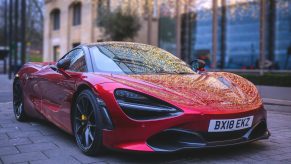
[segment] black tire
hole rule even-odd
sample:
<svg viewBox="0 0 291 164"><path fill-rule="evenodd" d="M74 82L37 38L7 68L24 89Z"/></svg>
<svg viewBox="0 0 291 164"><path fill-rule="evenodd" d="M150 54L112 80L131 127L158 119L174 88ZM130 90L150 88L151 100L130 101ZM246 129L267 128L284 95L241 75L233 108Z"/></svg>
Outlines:
<svg viewBox="0 0 291 164"><path fill-rule="evenodd" d="M73 121L73 129L75 138L78 146L84 154L89 155L96 155L101 152L103 148L102 143L102 124L100 116L100 113L98 109L98 102L96 98L96 96L92 91L87 89L88 90L83 90L78 96L76 100L75 104L73 108L73 113L72 117Z"/></svg>
<svg viewBox="0 0 291 164"><path fill-rule="evenodd" d="M14 115L16 119L17 120L21 122L26 121L28 120L28 116L26 114L24 109L23 98L23 94L22 89L20 83L21 82L17 79L16 78L13 84L13 103Z"/></svg>

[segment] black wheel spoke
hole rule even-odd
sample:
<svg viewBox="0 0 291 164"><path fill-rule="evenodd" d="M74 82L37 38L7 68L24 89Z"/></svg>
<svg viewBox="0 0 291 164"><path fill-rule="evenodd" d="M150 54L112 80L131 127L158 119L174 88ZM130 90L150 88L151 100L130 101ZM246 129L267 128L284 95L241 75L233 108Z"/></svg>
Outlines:
<svg viewBox="0 0 291 164"><path fill-rule="evenodd" d="M93 110L91 110L88 116L88 120L90 120L90 118L91 118L93 114Z"/></svg>
<svg viewBox="0 0 291 164"><path fill-rule="evenodd" d="M79 134L82 129L83 131L83 127L80 123L79 127L76 128L76 133ZM82 132L81 131L81 133L82 133Z"/></svg>
<svg viewBox="0 0 291 164"><path fill-rule="evenodd" d="M82 107L81 109L79 104L77 104L77 108L76 106L78 112L81 114L84 114L83 110L82 112Z"/></svg>
<svg viewBox="0 0 291 164"><path fill-rule="evenodd" d="M95 125L93 125L91 124L87 126L94 128L97 126Z"/></svg>
<svg viewBox="0 0 291 164"><path fill-rule="evenodd" d="M22 105L19 105L17 109L17 114L20 115L21 113L21 109Z"/></svg>
<svg viewBox="0 0 291 164"><path fill-rule="evenodd" d="M79 117L75 117L75 120L79 123L83 123L85 121L83 120Z"/></svg>
<svg viewBox="0 0 291 164"><path fill-rule="evenodd" d="M94 137L93 137L90 127L89 129L89 136L92 142L93 140L94 142Z"/></svg>
<svg viewBox="0 0 291 164"><path fill-rule="evenodd" d="M85 133L85 146L89 146L89 130L90 129L86 128Z"/></svg>
<svg viewBox="0 0 291 164"><path fill-rule="evenodd" d="M84 97L82 100L82 107L84 111L83 115L84 114L87 114L88 110L87 112L88 108L87 110L87 101Z"/></svg>
<svg viewBox="0 0 291 164"><path fill-rule="evenodd" d="M75 132L77 141L83 149L88 149L93 144L94 140L96 125L95 126L96 121L95 120L93 107L90 100L86 97L85 96L77 99L76 108L74 119Z"/></svg>

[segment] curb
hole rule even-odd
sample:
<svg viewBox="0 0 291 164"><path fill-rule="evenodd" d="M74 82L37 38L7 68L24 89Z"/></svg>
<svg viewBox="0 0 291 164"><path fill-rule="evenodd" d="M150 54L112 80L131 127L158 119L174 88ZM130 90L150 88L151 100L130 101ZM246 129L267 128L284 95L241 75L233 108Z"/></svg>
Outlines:
<svg viewBox="0 0 291 164"><path fill-rule="evenodd" d="M290 106L291 106L291 101L287 100L272 99L270 98L263 98L263 102L264 104L275 105Z"/></svg>

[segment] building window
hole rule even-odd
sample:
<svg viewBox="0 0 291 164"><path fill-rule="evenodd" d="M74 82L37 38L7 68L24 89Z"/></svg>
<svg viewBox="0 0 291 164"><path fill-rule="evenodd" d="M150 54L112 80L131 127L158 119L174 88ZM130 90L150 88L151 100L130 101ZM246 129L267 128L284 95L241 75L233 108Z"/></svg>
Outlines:
<svg viewBox="0 0 291 164"><path fill-rule="evenodd" d="M77 43L73 43L72 46L73 48L79 46L80 44L78 41Z"/></svg>
<svg viewBox="0 0 291 164"><path fill-rule="evenodd" d="M78 4L74 4L73 7L73 26L80 25L81 23L81 3L76 3Z"/></svg>
<svg viewBox="0 0 291 164"><path fill-rule="evenodd" d="M60 53L60 46L56 45L58 46L54 46L53 49L53 54L54 56L53 57L54 61L57 61L58 57L59 59Z"/></svg>
<svg viewBox="0 0 291 164"><path fill-rule="evenodd" d="M52 11L51 14L52 22L53 26L53 30L59 30L60 28L60 10L58 9L56 9Z"/></svg>

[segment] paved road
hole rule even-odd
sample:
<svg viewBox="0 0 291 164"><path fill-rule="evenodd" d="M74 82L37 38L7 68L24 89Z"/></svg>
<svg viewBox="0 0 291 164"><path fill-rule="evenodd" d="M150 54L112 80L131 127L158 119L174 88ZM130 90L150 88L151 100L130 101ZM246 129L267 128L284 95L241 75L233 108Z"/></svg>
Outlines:
<svg viewBox="0 0 291 164"><path fill-rule="evenodd" d="M11 102L6 103L0 103L0 163L33 163L31 164L39 163L43 164L48 163L121 163L190 163L194 162L209 163L252 163L256 162L267 163L291 163L291 107L271 106L265 106L268 110L268 123L272 135L269 140L260 141L245 145L228 148L223 148L199 151L185 151L177 153L167 154L143 154L108 151L95 157L89 157L82 154L75 145L73 137L60 130L51 124L39 121L34 121L23 123L18 122L14 119Z"/></svg>
<svg viewBox="0 0 291 164"><path fill-rule="evenodd" d="M268 98L275 99L286 100L291 101L291 87L284 87L268 86L257 86L258 89L260 94L263 98Z"/></svg>

